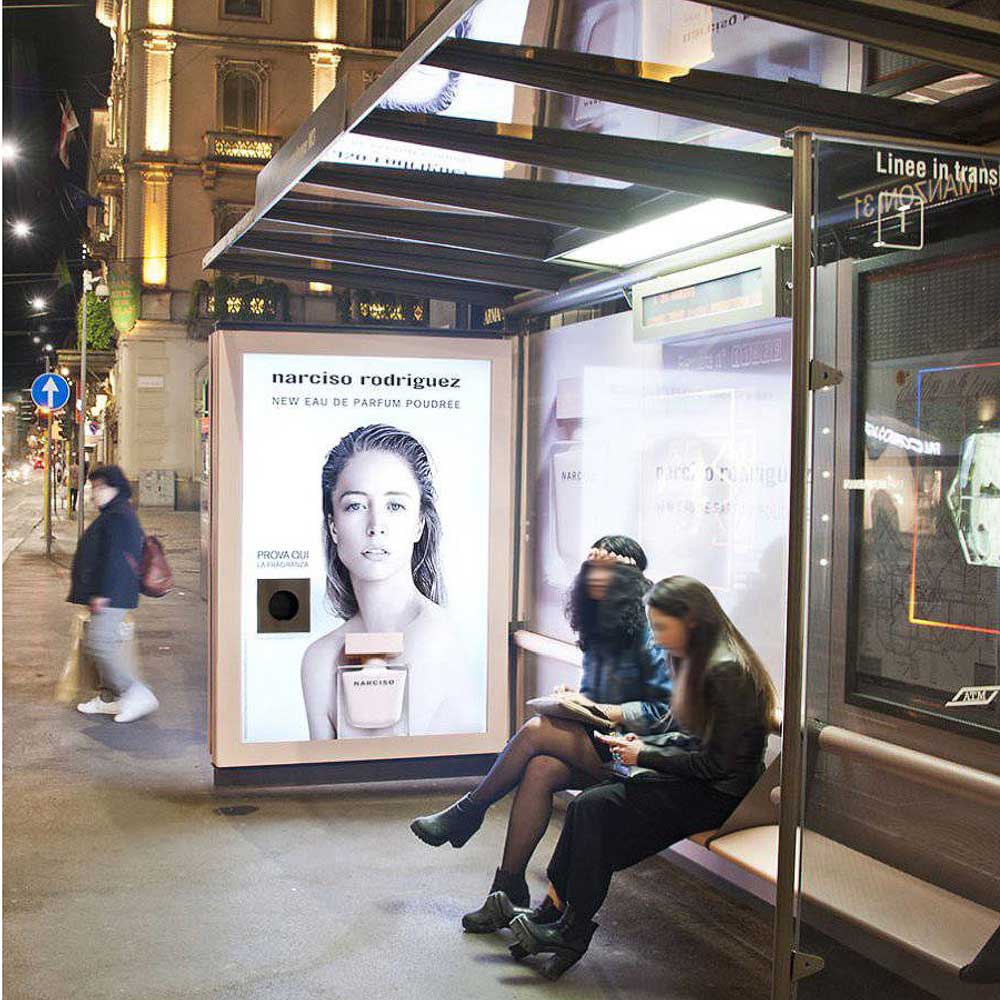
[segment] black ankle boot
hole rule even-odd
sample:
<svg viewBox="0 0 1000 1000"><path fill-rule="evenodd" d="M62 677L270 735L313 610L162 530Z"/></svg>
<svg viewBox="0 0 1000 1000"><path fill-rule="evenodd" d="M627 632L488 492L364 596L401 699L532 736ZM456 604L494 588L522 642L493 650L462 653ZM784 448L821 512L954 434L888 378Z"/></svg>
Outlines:
<svg viewBox="0 0 1000 1000"><path fill-rule="evenodd" d="M558 920L552 924L537 924L526 915L516 915L509 925L517 941L510 949L516 959L535 954L551 954L552 956L542 969L543 974L549 979L557 979L585 954L597 925L591 920L577 916L569 903Z"/></svg>
<svg viewBox="0 0 1000 1000"><path fill-rule="evenodd" d="M508 926L513 916L520 912L527 912L530 905L530 893L523 874L513 875L497 869L488 897L481 908L464 915L462 919L462 925L465 931L472 933L491 933Z"/></svg>
<svg viewBox="0 0 1000 1000"><path fill-rule="evenodd" d="M456 848L460 848L472 837L482 824L486 809L471 802L469 795L465 795L446 809L438 813L418 818L411 823L410 828L418 838L429 845L437 847L449 842Z"/></svg>

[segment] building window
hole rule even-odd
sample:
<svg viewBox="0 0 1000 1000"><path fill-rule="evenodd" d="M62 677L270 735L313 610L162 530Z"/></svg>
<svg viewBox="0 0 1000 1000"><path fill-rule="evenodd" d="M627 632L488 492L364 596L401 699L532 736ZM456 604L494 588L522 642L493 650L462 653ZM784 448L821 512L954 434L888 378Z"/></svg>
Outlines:
<svg viewBox="0 0 1000 1000"><path fill-rule="evenodd" d="M402 49L405 45L407 33L407 0L372 0L372 44L373 48L392 49Z"/></svg>
<svg viewBox="0 0 1000 1000"><path fill-rule="evenodd" d="M243 217L253 205L243 205L220 201L215 203L213 211L215 218L215 242L221 240Z"/></svg>
<svg viewBox="0 0 1000 1000"><path fill-rule="evenodd" d="M250 68L241 69L228 64L221 70L220 89L220 126L223 131L227 131L254 134L262 132L262 75Z"/></svg>
<svg viewBox="0 0 1000 1000"><path fill-rule="evenodd" d="M222 9L221 13L223 17L251 19L256 20L265 20L267 17L266 0L222 0Z"/></svg>

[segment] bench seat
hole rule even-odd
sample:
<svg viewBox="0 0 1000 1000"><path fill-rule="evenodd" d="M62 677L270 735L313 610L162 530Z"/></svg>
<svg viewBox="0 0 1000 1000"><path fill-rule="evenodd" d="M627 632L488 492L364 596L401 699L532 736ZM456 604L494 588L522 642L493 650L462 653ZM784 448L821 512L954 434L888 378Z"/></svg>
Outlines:
<svg viewBox="0 0 1000 1000"><path fill-rule="evenodd" d="M805 899L863 928L871 935L923 955L954 976L976 956L1000 925L1000 914L890 866L814 832L804 830L802 844L802 894ZM709 851L774 884L777 878L778 826L770 825L741 830L710 840Z"/></svg>

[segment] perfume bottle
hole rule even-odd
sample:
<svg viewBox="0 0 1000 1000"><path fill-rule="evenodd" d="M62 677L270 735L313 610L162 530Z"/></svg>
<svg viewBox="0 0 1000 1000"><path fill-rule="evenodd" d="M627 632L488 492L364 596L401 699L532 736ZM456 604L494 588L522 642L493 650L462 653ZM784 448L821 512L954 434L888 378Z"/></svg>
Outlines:
<svg viewBox="0 0 1000 1000"><path fill-rule="evenodd" d="M403 651L403 635L399 633L354 633L346 635L345 654L352 661L337 668L338 738L354 738L387 735L407 735L409 731L408 692L408 669L404 663L387 663L387 657L400 657Z"/></svg>

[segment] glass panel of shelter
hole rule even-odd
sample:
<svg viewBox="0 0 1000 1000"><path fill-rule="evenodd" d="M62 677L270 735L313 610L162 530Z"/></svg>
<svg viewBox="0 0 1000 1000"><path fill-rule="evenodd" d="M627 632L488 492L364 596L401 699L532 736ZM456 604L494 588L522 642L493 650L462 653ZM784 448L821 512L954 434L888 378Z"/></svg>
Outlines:
<svg viewBox="0 0 1000 1000"><path fill-rule="evenodd" d="M455 37L635 60L656 78L682 77L695 68L765 79L796 80L841 90L847 87L850 69L849 46L845 41L743 15L723 15L711 6L679 0L639 0L610 4L603 0L570 0L556 4L521 0L482 0L468 11L451 32ZM780 153L779 137L585 97L570 96L467 73L417 65L407 72L380 103L382 108L461 118L557 128L601 134L775 153ZM361 136L347 136L328 151L329 161L411 166L492 176L521 177L619 187L616 182L570 171L531 167L515 162Z"/></svg>
<svg viewBox="0 0 1000 1000"><path fill-rule="evenodd" d="M805 669L806 763L800 856L800 950L824 954L828 963L854 961L819 933L821 929L935 990L929 976L957 982L957 969L982 946L981 930L963 916L968 903L1000 910L1000 860L982 847L996 836L996 805L970 799L947 781L931 783L908 770L907 750L994 773L1000 725L1000 175L997 155L833 137L814 140L814 246L813 357L844 372L840 385L813 393L807 652ZM900 768L890 772L850 746L854 733L905 748ZM820 996L819 976L799 983L800 997ZM905 942L893 951L878 948L883 936ZM879 995L894 996L899 987L887 981ZM938 902L930 911L924 886ZM873 966L869 982L883 974Z"/></svg>

